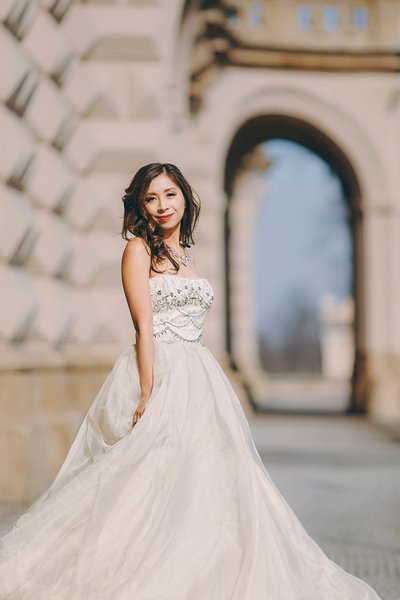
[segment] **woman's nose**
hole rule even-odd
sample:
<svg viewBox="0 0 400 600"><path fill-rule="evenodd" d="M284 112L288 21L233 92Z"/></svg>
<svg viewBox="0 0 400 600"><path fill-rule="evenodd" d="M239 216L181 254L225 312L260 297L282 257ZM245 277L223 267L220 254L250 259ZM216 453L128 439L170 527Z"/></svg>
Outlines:
<svg viewBox="0 0 400 600"><path fill-rule="evenodd" d="M168 207L167 200L166 198L161 198L160 196L158 204L158 209L162 211L163 211Z"/></svg>

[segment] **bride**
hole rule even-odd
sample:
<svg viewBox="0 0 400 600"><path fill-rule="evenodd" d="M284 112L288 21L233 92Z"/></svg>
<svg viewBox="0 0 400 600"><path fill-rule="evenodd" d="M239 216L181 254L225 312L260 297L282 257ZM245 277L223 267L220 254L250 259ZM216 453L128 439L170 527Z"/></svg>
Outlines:
<svg viewBox="0 0 400 600"><path fill-rule="evenodd" d="M122 258L123 286L136 334L135 342L121 353L87 413L56 479L1 540L0 557L0 600L381 600L371 587L330 560L306 532L269 477L254 444L248 424L237 396L218 362L205 345L202 335L203 321L213 302L213 290L209 281L196 271L192 234L200 212L200 202L178 168L171 164L153 163L140 168L124 194L123 238L128 240Z"/></svg>

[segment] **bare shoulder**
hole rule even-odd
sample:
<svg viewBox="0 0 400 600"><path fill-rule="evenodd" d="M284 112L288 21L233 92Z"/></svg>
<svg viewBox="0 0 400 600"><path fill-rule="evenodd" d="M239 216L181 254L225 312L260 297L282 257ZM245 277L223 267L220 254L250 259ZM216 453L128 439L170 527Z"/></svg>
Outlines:
<svg viewBox="0 0 400 600"><path fill-rule="evenodd" d="M134 263L143 266L148 267L150 264L150 255L148 251L146 243L143 239L138 237L134 237L128 241L124 249L122 257L122 262L124 263L129 262L130 264Z"/></svg>
<svg viewBox="0 0 400 600"><path fill-rule="evenodd" d="M124 251L124 253L133 254L140 256L146 254L148 255L147 244L142 238L138 237L134 237L127 241Z"/></svg>

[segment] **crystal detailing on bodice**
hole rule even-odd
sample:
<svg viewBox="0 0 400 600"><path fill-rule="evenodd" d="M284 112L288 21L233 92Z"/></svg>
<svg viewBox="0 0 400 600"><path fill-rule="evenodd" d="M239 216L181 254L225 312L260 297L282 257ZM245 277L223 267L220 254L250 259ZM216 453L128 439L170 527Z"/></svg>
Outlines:
<svg viewBox="0 0 400 600"><path fill-rule="evenodd" d="M162 274L150 278L150 289L153 312L153 336L157 339L170 343L177 341L192 343L196 342L204 345L202 332L205 316L211 307L214 296L211 284L204 278L189 278L176 275Z"/></svg>

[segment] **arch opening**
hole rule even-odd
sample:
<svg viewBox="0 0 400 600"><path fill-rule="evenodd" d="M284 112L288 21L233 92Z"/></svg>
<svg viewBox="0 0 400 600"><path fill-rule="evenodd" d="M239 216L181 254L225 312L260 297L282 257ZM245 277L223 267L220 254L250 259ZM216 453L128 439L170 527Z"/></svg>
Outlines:
<svg viewBox="0 0 400 600"><path fill-rule="evenodd" d="M270 410L319 413L364 412L366 407L364 317L362 217L362 195L359 180L349 159L328 135L308 122L287 115L269 114L253 118L242 124L231 141L225 164L225 190L228 200L225 215L225 229L226 349L233 367L241 373L251 403L256 411ZM268 159L261 148L273 140L284 140L307 150L326 164L331 175L338 182L346 209L349 249L348 255L350 276L349 283L349 295L352 303L351 322L347 322L347 340L350 330L352 343L351 362L345 387L343 381L339 384L334 376L321 373L273 373L273 367L268 371L260 356L260 347L255 314L254 299L251 292L254 288L254 259L252 243L263 186L261 175L268 170ZM339 394L339 388L346 399L328 401L332 394ZM330 363L334 346L331 342Z"/></svg>

